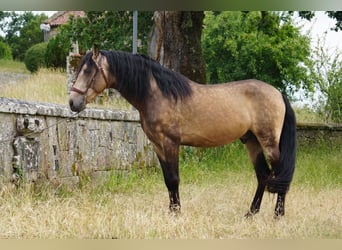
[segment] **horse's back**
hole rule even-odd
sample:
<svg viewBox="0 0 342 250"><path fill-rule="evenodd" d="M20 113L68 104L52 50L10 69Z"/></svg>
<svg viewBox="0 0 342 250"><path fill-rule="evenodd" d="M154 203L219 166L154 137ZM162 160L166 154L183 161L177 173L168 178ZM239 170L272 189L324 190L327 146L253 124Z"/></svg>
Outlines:
<svg viewBox="0 0 342 250"><path fill-rule="evenodd" d="M246 80L229 83L212 85L204 85L192 84L193 95L180 106L181 114L181 140L184 144L196 146L217 146L226 144L240 138L249 131L257 133L269 127L278 127L282 125L284 113L284 105L281 93L272 86L266 83L256 80ZM275 131L276 137L280 136L278 129L271 129Z"/></svg>

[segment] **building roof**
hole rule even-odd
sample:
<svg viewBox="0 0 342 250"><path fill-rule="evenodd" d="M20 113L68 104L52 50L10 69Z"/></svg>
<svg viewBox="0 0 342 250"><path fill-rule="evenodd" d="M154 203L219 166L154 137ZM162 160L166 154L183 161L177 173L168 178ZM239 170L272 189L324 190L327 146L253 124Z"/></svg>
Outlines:
<svg viewBox="0 0 342 250"><path fill-rule="evenodd" d="M59 26L68 22L70 16L79 17L83 17L85 16L85 12L83 11L58 11L49 18L44 21L45 24L49 24L52 28L53 27Z"/></svg>

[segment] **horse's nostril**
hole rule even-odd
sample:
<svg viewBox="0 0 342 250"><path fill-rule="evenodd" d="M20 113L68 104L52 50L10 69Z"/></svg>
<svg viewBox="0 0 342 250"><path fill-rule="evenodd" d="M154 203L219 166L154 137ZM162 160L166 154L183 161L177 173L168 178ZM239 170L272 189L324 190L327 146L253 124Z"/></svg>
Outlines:
<svg viewBox="0 0 342 250"><path fill-rule="evenodd" d="M72 111L76 112L77 110L75 106L75 104L73 100L71 98L69 101L69 106Z"/></svg>

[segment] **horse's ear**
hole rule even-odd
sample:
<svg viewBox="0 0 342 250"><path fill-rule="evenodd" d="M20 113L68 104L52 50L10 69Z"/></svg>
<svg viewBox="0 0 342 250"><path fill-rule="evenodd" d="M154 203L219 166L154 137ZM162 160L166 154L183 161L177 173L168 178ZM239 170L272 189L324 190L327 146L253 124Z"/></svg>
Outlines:
<svg viewBox="0 0 342 250"><path fill-rule="evenodd" d="M93 46L93 60L95 61L99 55L99 49L97 45L95 43Z"/></svg>

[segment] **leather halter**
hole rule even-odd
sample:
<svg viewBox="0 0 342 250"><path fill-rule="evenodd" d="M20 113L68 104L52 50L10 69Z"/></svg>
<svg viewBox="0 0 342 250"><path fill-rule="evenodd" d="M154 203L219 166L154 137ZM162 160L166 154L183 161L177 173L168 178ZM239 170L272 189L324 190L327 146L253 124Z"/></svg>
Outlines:
<svg viewBox="0 0 342 250"><path fill-rule="evenodd" d="M104 70L101 64L102 64L102 56L100 53L99 58L99 64L94 60L96 66L96 70L94 74L90 83L84 91L77 88L73 86L71 87L70 91L72 91L80 94L85 96L90 88L92 87L95 80L95 78L98 72L100 71L101 74L104 79L106 84L106 88L110 87L109 86L109 83L107 78L105 75ZM97 93L99 93L94 88L93 90Z"/></svg>

